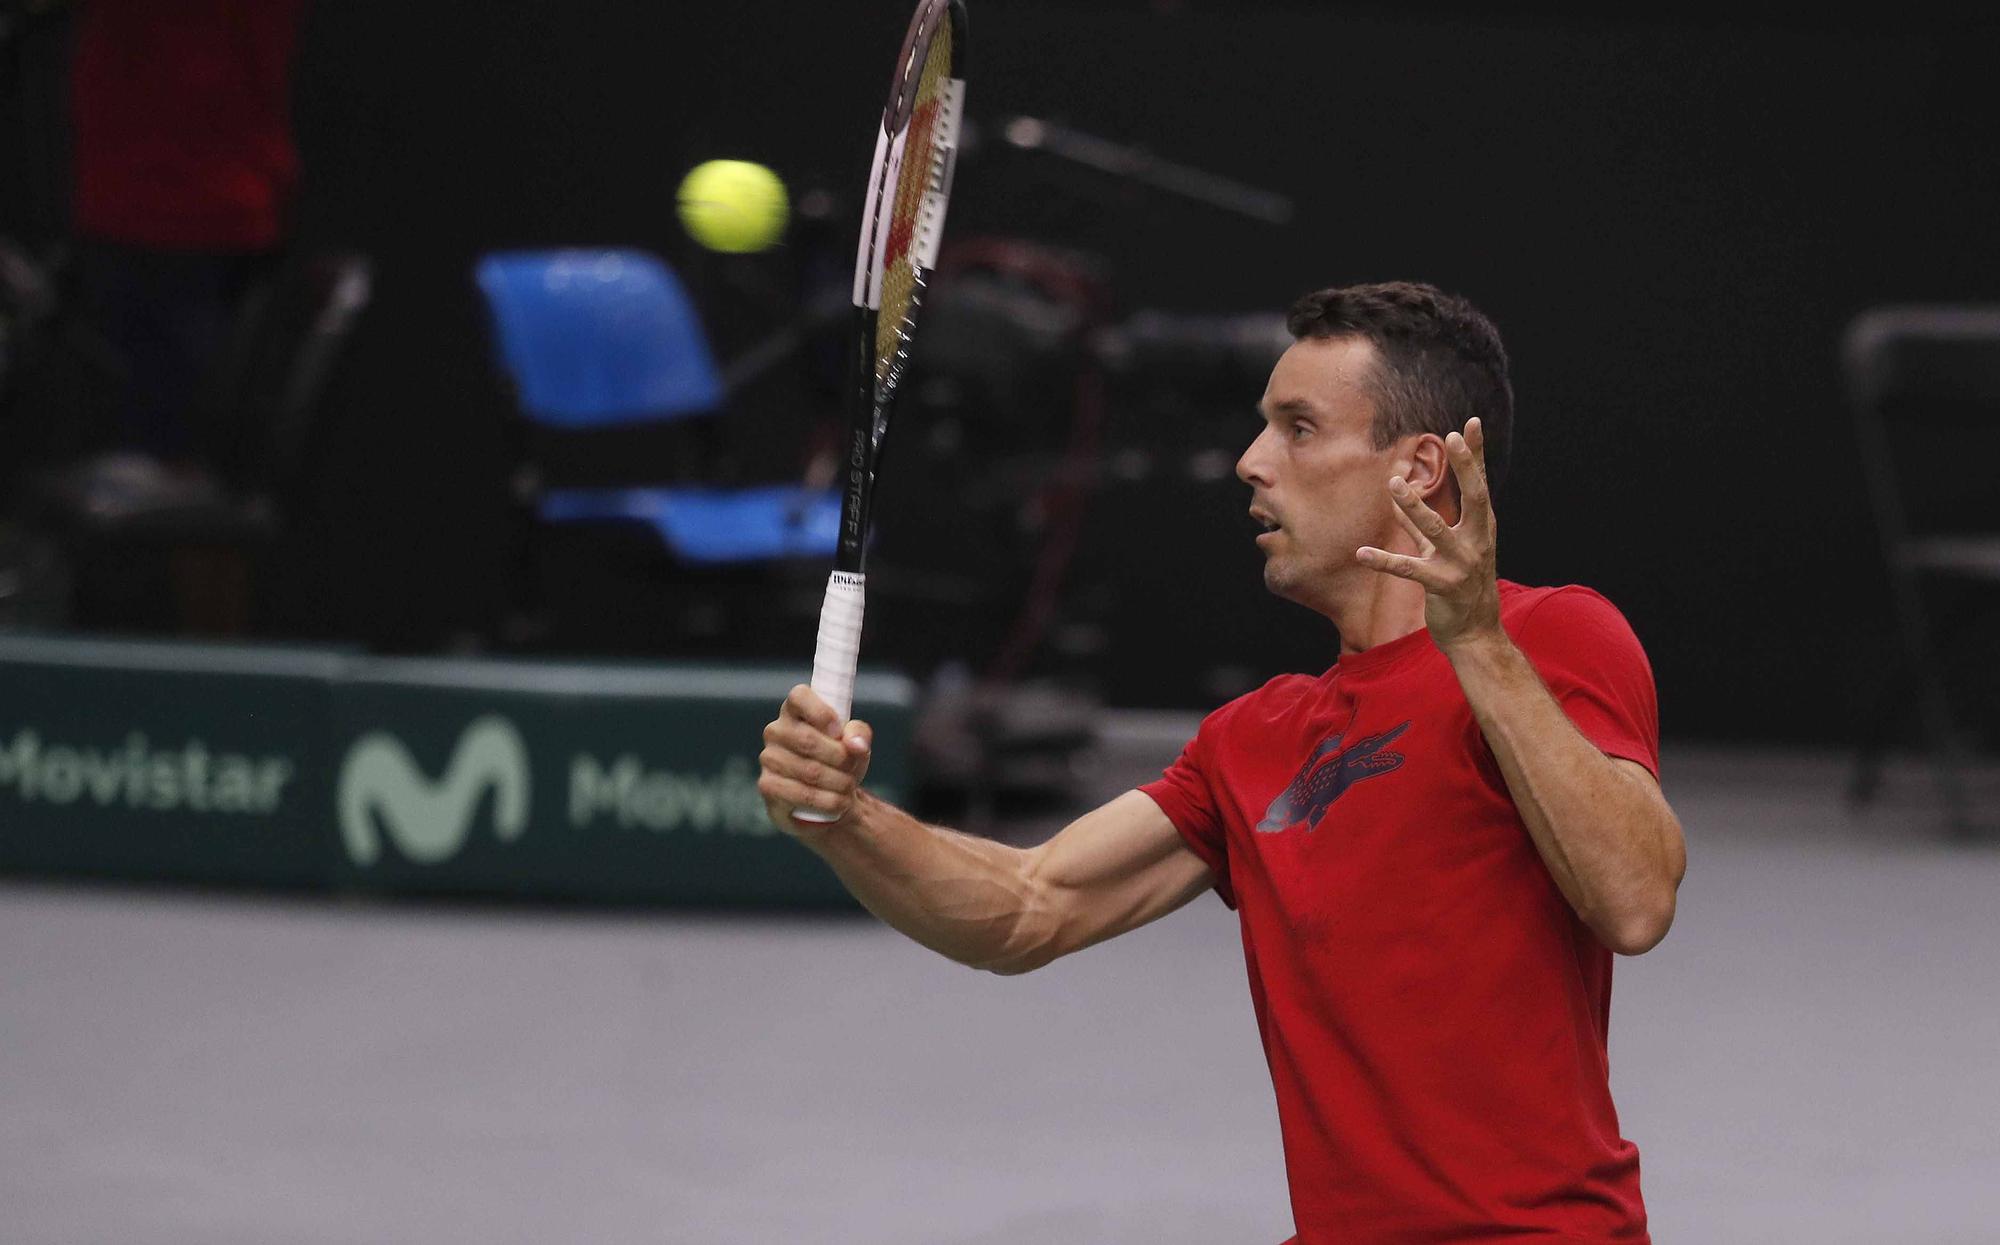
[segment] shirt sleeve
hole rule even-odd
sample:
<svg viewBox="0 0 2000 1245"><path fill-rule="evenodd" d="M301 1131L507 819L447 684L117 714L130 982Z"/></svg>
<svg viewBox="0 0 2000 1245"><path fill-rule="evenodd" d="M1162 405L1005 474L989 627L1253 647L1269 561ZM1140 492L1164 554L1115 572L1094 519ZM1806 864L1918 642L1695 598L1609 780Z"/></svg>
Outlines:
<svg viewBox="0 0 2000 1245"><path fill-rule="evenodd" d="M1210 868L1216 892L1231 909L1237 907L1229 872L1224 827L1209 774L1209 741L1219 711L1205 719L1195 737L1186 744L1180 754L1160 779L1137 788L1159 806L1191 849Z"/></svg>
<svg viewBox="0 0 2000 1245"><path fill-rule="evenodd" d="M1529 611L1515 639L1537 670L1546 686L1578 730L1602 752L1639 763L1659 778L1659 734L1657 696L1651 666L1639 641L1623 614L1601 595L1587 588L1572 586L1557 590Z"/></svg>

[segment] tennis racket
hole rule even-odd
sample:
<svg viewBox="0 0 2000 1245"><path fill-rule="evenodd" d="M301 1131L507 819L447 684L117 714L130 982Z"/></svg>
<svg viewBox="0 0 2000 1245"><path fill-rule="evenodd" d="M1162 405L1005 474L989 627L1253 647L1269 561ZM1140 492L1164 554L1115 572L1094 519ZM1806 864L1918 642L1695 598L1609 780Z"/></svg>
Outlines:
<svg viewBox="0 0 2000 1245"><path fill-rule="evenodd" d="M962 0L919 0L897 61L888 101L881 115L860 228L855 275L849 416L841 463L844 479L838 546L821 613L811 686L844 723L850 716L865 604L865 552L875 480L888 426L895 411L927 285L935 268L957 151L964 98L965 9ZM831 816L798 809L801 820L831 821Z"/></svg>

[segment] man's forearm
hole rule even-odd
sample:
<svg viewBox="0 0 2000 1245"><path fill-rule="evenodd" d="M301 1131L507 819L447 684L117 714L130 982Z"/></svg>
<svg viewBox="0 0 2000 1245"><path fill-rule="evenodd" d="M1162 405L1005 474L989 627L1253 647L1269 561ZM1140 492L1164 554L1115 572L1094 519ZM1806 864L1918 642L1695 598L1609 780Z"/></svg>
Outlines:
<svg viewBox="0 0 2000 1245"><path fill-rule="evenodd" d="M1531 662L1503 633L1460 644L1446 651L1538 851L1568 902L1609 948L1628 954L1640 953L1660 941L1672 921L1675 891L1684 867L1679 828L1658 789L1602 753L1575 727L1544 685Z"/></svg>
<svg viewBox="0 0 2000 1245"><path fill-rule="evenodd" d="M1028 851L925 824L863 791L857 794L853 810L843 821L804 841L831 866L846 887L874 915L912 939L960 963L1004 974L1030 966L1033 951L1054 919L1031 872L1032 856Z"/></svg>

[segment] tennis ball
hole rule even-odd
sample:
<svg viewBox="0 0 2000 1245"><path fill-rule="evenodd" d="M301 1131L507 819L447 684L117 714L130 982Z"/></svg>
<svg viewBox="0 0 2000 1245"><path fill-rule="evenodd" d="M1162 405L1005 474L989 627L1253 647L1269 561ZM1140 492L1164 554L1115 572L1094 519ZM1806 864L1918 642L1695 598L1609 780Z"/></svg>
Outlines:
<svg viewBox="0 0 2000 1245"><path fill-rule="evenodd" d="M709 249L727 253L749 253L763 250L774 244L783 233L788 217L788 200L784 184L772 170L760 164L736 160L712 160L694 167L683 180L678 191L678 213L690 236Z"/></svg>

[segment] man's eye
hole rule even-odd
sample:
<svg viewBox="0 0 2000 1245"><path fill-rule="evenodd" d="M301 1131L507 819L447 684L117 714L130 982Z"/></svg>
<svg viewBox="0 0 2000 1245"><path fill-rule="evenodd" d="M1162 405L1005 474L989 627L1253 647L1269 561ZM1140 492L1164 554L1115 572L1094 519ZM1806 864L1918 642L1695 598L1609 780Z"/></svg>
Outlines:
<svg viewBox="0 0 2000 1245"><path fill-rule="evenodd" d="M1302 439L1312 431L1309 425L1299 423L1292 425L1290 434L1293 440L1297 440Z"/></svg>

